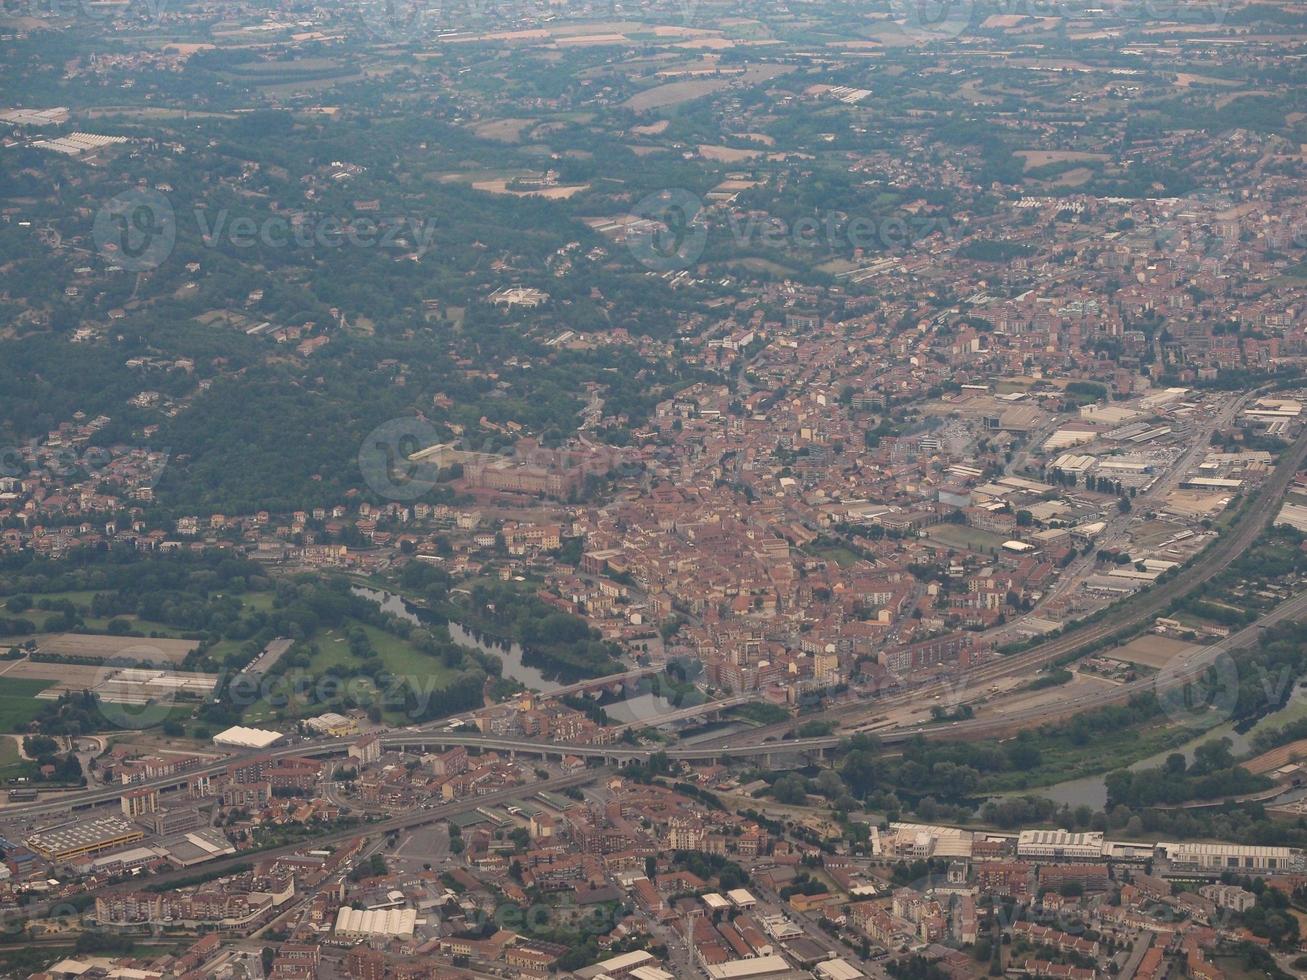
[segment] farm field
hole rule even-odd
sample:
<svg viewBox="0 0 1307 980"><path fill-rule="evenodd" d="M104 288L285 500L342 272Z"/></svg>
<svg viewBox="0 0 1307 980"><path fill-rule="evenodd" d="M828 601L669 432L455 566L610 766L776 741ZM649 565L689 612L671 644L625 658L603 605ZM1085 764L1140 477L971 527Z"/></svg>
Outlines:
<svg viewBox="0 0 1307 980"><path fill-rule="evenodd" d="M148 638L75 633L39 634L33 638L41 652L65 657L110 659L118 657L149 661L158 664L181 664L198 645L200 641L157 637Z"/></svg>
<svg viewBox="0 0 1307 980"><path fill-rule="evenodd" d="M0 782L6 782L25 775L31 775L34 768L32 764L23 760L19 746L19 735L0 737Z"/></svg>
<svg viewBox="0 0 1307 980"><path fill-rule="evenodd" d="M724 78L678 81L656 86L629 98L624 105L636 112L664 108L694 100L721 90L732 84L733 79Z"/></svg>
<svg viewBox="0 0 1307 980"><path fill-rule="evenodd" d="M89 689L97 684L105 676L104 668L91 665L47 663L25 660L4 668L4 683L34 681L40 685L31 696L38 696L37 692L47 689L56 689L61 691Z"/></svg>
<svg viewBox="0 0 1307 980"><path fill-rule="evenodd" d="M756 158L762 154L762 150L750 149L741 149L720 145L698 145L700 155L709 160L731 163L740 162Z"/></svg>
<svg viewBox="0 0 1307 980"><path fill-rule="evenodd" d="M540 197L551 200L567 199L587 189L589 185L562 185L529 190L516 190L508 188L509 180L503 179L477 181L472 184L474 189L490 193L516 196L521 197Z"/></svg>
<svg viewBox="0 0 1307 980"><path fill-rule="evenodd" d="M1013 153L1025 161L1025 169L1028 170L1054 163L1075 162L1106 161L1111 159L1110 155L1102 153L1052 150L1018 150Z"/></svg>
<svg viewBox="0 0 1307 980"><path fill-rule="evenodd" d="M10 732L32 720L36 715L43 703L36 697L40 692L50 686L49 681L5 676L0 684L0 731ZM3 765L3 757L0 757L0 765Z"/></svg>
<svg viewBox="0 0 1307 980"><path fill-rule="evenodd" d="M521 141L524 132L538 121L534 119L509 117L478 123L471 127L473 132L481 138L507 143L516 143Z"/></svg>

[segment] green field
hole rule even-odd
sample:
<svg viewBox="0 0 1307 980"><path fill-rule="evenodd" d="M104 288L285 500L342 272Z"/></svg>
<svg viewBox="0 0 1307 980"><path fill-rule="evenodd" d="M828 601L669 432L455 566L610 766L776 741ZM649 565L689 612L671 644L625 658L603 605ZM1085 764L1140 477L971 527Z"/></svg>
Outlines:
<svg viewBox="0 0 1307 980"><path fill-rule="evenodd" d="M437 658L426 655L401 638L393 636L375 627L350 619L344 628L327 630L315 635L312 642L317 645L319 652L311 661L306 671L310 676L319 677L332 668L352 668L359 663L351 654L345 635L347 629L357 626L363 629L387 670L397 675L420 677L423 689L436 689L453 679L457 672L448 668ZM265 698L257 702L246 711L243 719L246 723L269 721L276 718L278 712ZM304 705L304 713L310 715L318 713L320 707ZM400 720L389 716L387 720Z"/></svg>
<svg viewBox="0 0 1307 980"><path fill-rule="evenodd" d="M37 699L35 695L52 685L50 680L10 678L0 677L0 732L14 732L15 726L25 724L33 719L44 702Z"/></svg>
<svg viewBox="0 0 1307 980"><path fill-rule="evenodd" d="M24 774L26 764L22 760L18 750L18 744L15 738L4 737L0 739L0 781L11 779Z"/></svg>
<svg viewBox="0 0 1307 980"><path fill-rule="evenodd" d="M186 631L158 622L139 618L133 615L125 615L114 617L95 617L90 614L90 605L97 592L88 590L77 591L41 593L30 594L34 604L44 600L58 601L65 600L71 601L81 614L87 631L96 632L107 632L109 622L117 617L128 622L132 631L140 634L182 639ZM274 592L252 592L239 595L244 611L271 611L273 602ZM34 606L20 615L36 624L38 631L49 632L45 627L46 620L55 613L39 609ZM240 644L234 642L229 644L220 644L219 656L238 648Z"/></svg>
<svg viewBox="0 0 1307 980"><path fill-rule="evenodd" d="M971 550L984 553L996 550L1002 546L1006 539L998 535L964 525L948 524L941 524L930 527L926 532L928 538L951 548Z"/></svg>
<svg viewBox="0 0 1307 980"><path fill-rule="evenodd" d="M838 544L822 545L813 544L803 549L808 553L826 560L835 562L841 568L849 567L855 564L860 560L857 554L847 547Z"/></svg>
<svg viewBox="0 0 1307 980"><path fill-rule="evenodd" d="M437 676L451 679L455 673L444 666L440 660L422 653L403 639L391 635L373 626L350 620L345 628L360 626L388 670L401 675ZM353 666L358 663L351 655L345 637L345 629L331 629L318 634L314 639L321 651L311 662L310 671L317 674L333 666Z"/></svg>

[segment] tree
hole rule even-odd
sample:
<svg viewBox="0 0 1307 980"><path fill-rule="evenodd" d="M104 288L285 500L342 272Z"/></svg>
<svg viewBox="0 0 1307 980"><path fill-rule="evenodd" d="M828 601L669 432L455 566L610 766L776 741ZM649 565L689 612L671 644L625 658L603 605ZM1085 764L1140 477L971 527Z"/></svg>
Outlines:
<svg viewBox="0 0 1307 980"><path fill-rule="evenodd" d="M790 805L801 805L806 802L807 794L807 787L806 780L796 773L787 773L774 783L772 789L773 797L780 803Z"/></svg>
<svg viewBox="0 0 1307 980"><path fill-rule="evenodd" d="M1194 772L1199 773L1212 772L1233 767L1234 759L1231 749L1232 743L1230 739L1225 737L1204 742L1194 749Z"/></svg>

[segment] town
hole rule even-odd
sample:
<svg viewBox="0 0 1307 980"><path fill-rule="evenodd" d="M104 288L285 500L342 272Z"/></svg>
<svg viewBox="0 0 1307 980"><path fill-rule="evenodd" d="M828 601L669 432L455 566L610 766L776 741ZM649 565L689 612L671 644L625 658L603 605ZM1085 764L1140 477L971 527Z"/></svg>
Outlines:
<svg viewBox="0 0 1307 980"><path fill-rule="evenodd" d="M1307 974L1307 116L1301 70L1303 12L1291 4L849 6L833 2L559 3L122 3L0 9L0 976L665 980L1047 977L1075 980L1277 979Z"/></svg>

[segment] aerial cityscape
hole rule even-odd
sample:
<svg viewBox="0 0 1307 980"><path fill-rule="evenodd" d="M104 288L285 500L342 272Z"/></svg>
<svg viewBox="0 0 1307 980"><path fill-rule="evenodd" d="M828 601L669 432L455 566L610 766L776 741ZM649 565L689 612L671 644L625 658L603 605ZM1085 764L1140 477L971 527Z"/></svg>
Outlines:
<svg viewBox="0 0 1307 980"><path fill-rule="evenodd" d="M0 0L0 977L271 980L980 980L1247 980L1307 977L1307 5L1295 0L338 0Z"/></svg>

